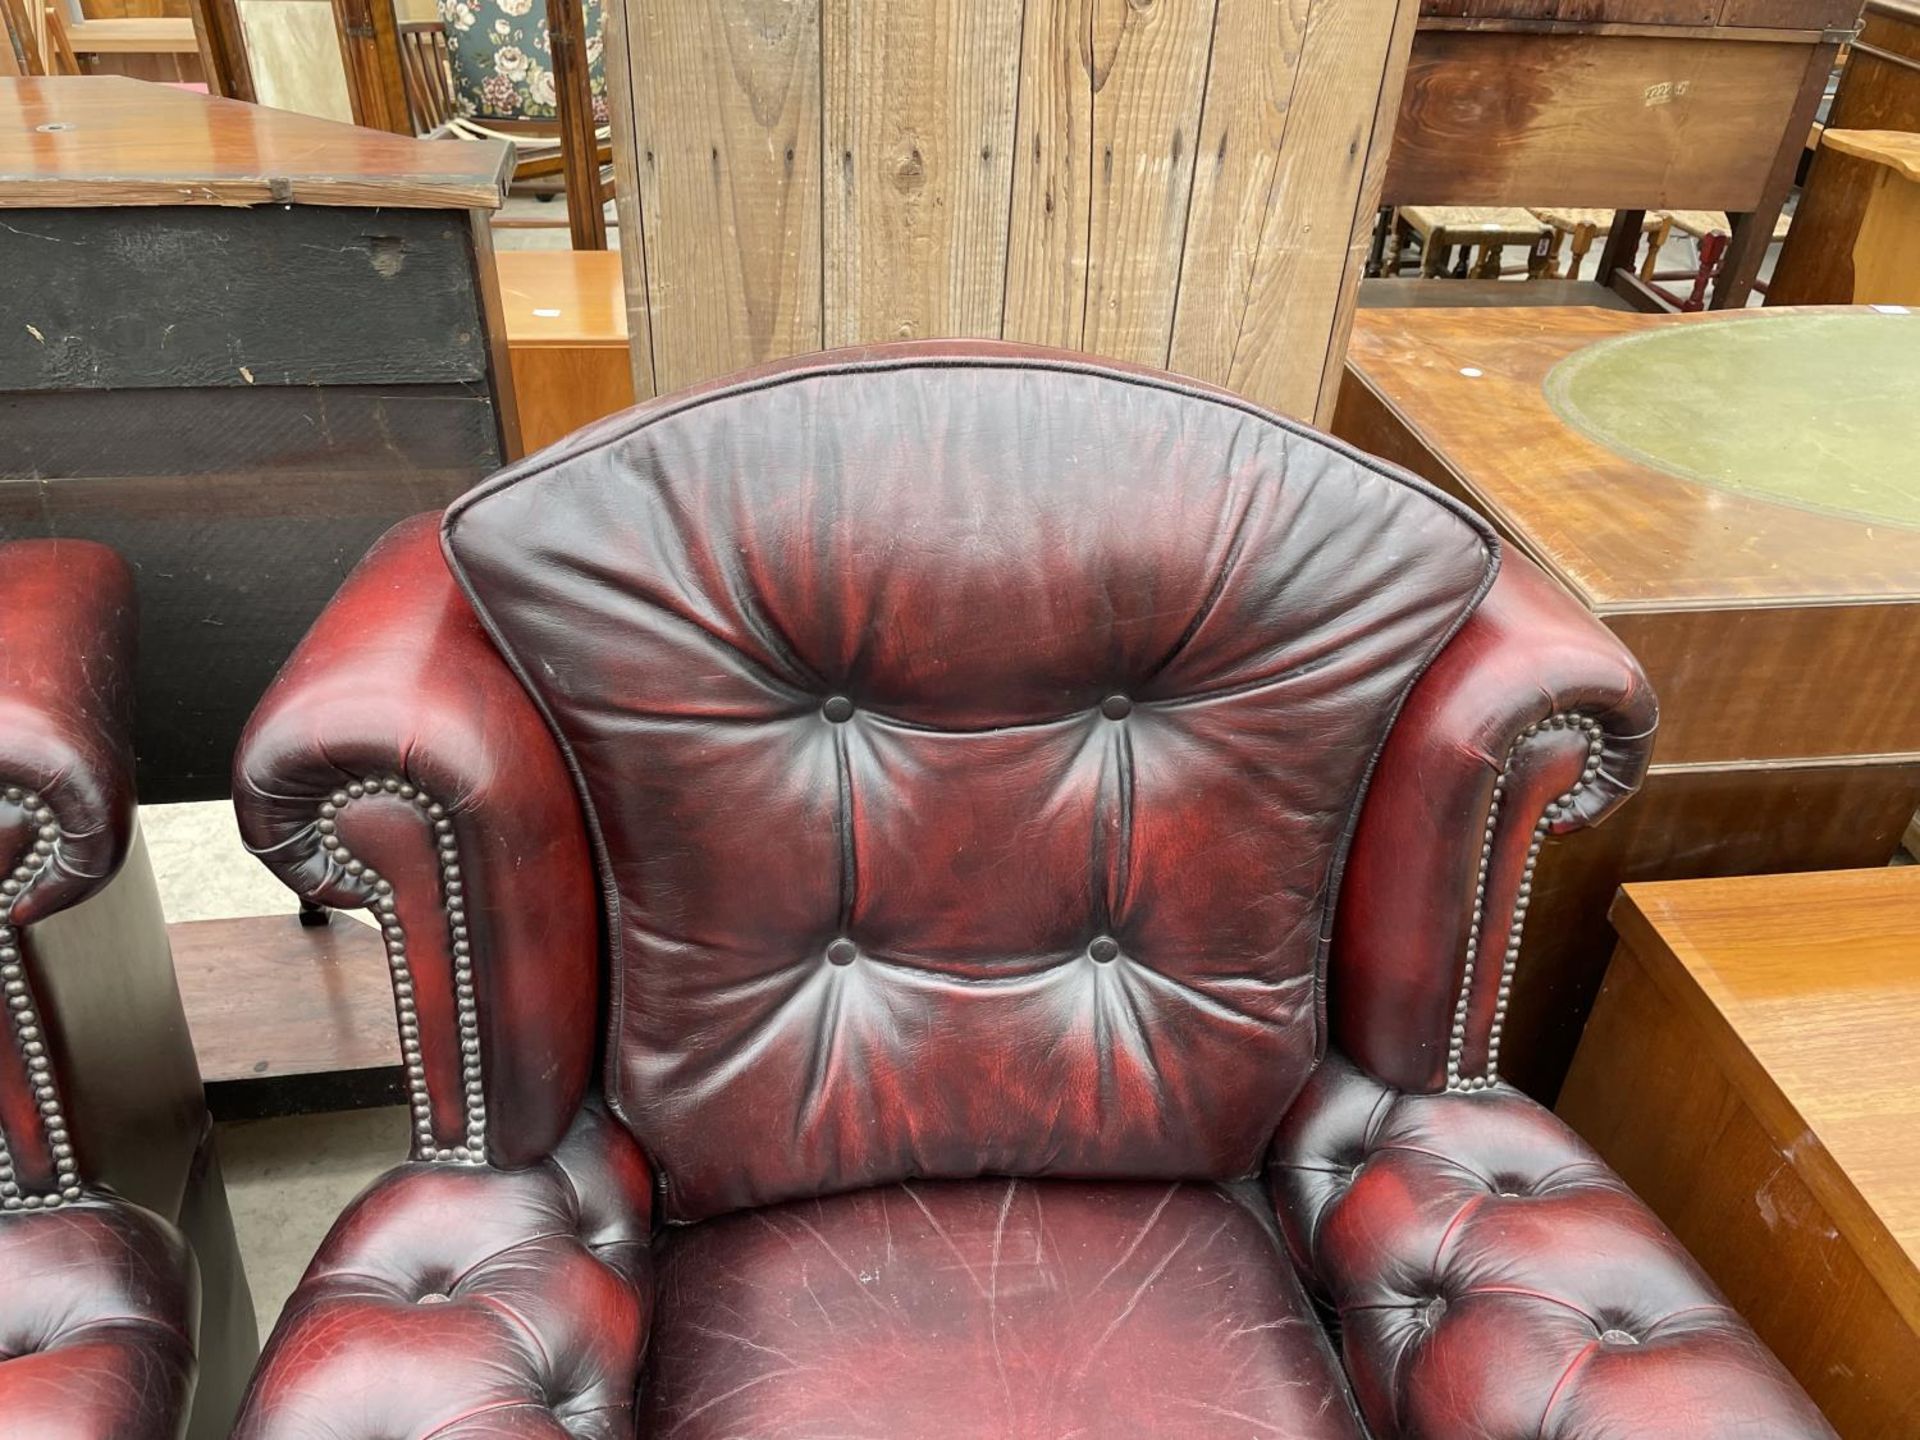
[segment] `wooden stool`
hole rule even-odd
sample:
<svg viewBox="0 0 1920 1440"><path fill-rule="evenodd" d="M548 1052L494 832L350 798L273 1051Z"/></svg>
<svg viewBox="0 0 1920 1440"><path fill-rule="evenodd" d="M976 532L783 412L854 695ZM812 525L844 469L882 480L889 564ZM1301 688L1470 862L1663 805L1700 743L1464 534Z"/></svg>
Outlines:
<svg viewBox="0 0 1920 1440"><path fill-rule="evenodd" d="M1562 243L1571 240L1570 261L1565 276L1576 279L1595 238L1606 234L1613 224L1615 212L1609 209L1529 207L1530 213L1552 229L1553 235L1544 275L1548 279L1561 278L1560 255ZM1659 253L1669 235L1673 221L1662 212L1648 212L1643 217L1641 234L1649 240L1647 252L1638 272L1643 279L1651 279Z"/></svg>
<svg viewBox="0 0 1920 1440"><path fill-rule="evenodd" d="M1382 268L1385 275L1396 275L1400 271L1403 242L1407 233L1420 238L1422 277L1442 275L1455 245L1462 249L1452 272L1461 279L1469 274L1469 252L1476 246L1478 250L1470 269L1474 278L1499 279L1501 254L1508 244L1528 247L1526 271L1529 278L1539 278L1548 259L1552 230L1526 209L1518 207L1405 206L1397 210Z"/></svg>

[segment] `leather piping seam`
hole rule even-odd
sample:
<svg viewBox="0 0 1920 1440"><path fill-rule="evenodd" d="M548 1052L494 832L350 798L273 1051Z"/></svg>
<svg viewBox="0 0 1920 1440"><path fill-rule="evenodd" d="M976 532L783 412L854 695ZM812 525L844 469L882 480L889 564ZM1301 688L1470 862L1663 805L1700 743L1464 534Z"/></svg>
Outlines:
<svg viewBox="0 0 1920 1440"><path fill-rule="evenodd" d="M1540 851L1548 833L1598 775L1605 736L1597 720L1577 714L1556 713L1527 727L1513 740L1494 785L1483 836L1461 981L1448 1042L1446 1089L1451 1092L1483 1091L1497 1084L1499 1048ZM1569 729L1585 731L1588 752L1580 777L1572 787L1548 803L1533 827L1522 874L1509 918L1484 1071L1478 1075L1463 1075L1461 1068L1474 989L1496 833L1509 778L1523 746L1544 730Z"/></svg>
<svg viewBox="0 0 1920 1440"><path fill-rule="evenodd" d="M452 822L444 807L426 792L396 776L372 776L337 789L321 804L316 829L331 860L372 893L368 904L378 920L391 974L414 1134L413 1158L420 1161L484 1163L486 1156L486 1108L479 1039L478 1013L462 876ZM451 1146L437 1144L405 932L399 919L391 882L349 851L338 835L338 818L354 801L373 794L391 795L410 803L430 825L439 862L442 906L447 916L461 1057L464 1110L464 1143Z"/></svg>
<svg viewBox="0 0 1920 1440"><path fill-rule="evenodd" d="M80 1180L41 1024L26 973L24 951L10 918L18 901L50 861L60 834L52 811L37 792L9 785L3 792L6 800L23 808L34 828L36 836L24 857L0 885L0 986L25 1066L28 1084L37 1106L46 1145L55 1172L52 1191L27 1193L18 1176L4 1134L0 1132L0 1211L51 1209L81 1197Z"/></svg>

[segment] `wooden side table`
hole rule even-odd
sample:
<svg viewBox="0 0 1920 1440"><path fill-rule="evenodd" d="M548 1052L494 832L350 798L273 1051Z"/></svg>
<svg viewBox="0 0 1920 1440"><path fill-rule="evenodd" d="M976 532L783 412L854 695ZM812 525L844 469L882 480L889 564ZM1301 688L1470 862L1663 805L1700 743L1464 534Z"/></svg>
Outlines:
<svg viewBox="0 0 1920 1440"><path fill-rule="evenodd" d="M585 425L634 404L625 295L618 252L566 250L562 251L502 251L495 254L523 446L530 452L557 441Z"/></svg>
<svg viewBox="0 0 1920 1440"><path fill-rule="evenodd" d="M1621 940L1558 1109L1671 1228L1816 1401L1846 1440L1910 1440L1920 1433L1920 1029L1920 866L1628 886L1611 910Z"/></svg>

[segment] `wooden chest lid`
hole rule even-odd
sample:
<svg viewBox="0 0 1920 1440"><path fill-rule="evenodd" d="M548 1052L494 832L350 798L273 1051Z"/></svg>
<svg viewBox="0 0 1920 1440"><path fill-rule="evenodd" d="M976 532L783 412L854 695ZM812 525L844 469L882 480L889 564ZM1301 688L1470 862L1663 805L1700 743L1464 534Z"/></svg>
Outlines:
<svg viewBox="0 0 1920 1440"><path fill-rule="evenodd" d="M497 208L512 161L510 146L494 141L421 140L117 76L0 79L0 208L105 206L302 204L402 208Z"/></svg>

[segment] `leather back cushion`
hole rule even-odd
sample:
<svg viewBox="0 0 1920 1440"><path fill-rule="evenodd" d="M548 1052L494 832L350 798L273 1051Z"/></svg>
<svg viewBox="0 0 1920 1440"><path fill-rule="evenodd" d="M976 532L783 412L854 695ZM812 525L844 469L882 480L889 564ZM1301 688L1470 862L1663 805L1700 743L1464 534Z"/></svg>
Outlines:
<svg viewBox="0 0 1920 1440"><path fill-rule="evenodd" d="M1481 594L1494 566L1492 538L1431 491L1231 400L1156 377L998 347L826 357L640 410L504 473L449 512L448 553L490 629L544 706L574 761L607 868L613 982L608 1091L664 1176L666 1214L682 1220L788 1197L919 1176L1024 1175L1226 1177L1249 1173L1320 1050L1321 958L1338 868L1370 765L1407 687Z"/></svg>

